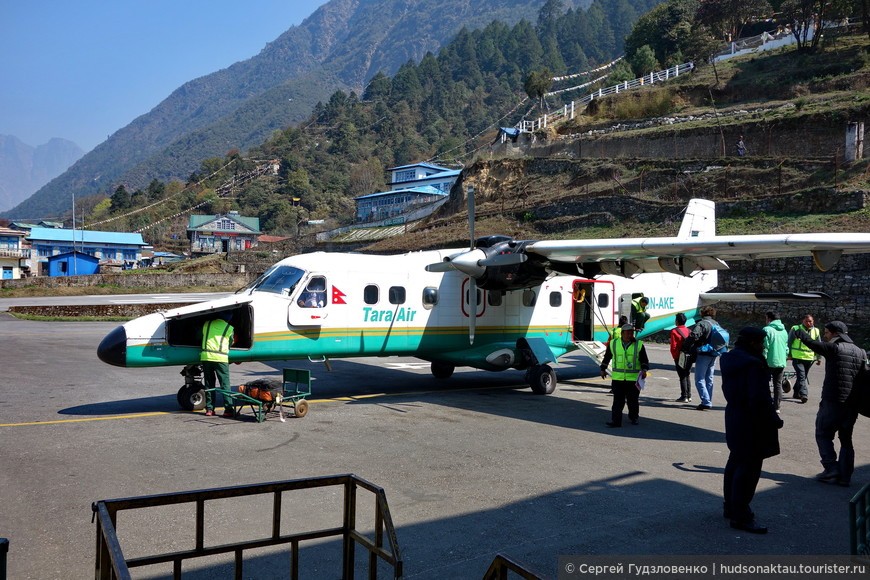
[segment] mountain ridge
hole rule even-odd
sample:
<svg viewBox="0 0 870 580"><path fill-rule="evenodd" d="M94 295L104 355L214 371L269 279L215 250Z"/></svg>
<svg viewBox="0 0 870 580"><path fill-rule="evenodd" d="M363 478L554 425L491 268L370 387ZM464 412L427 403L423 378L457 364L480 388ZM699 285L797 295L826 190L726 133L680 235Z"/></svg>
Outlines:
<svg viewBox="0 0 870 580"><path fill-rule="evenodd" d="M510 22L533 16L545 0L488 0L485 4L468 0L443 0L436 5L420 0L330 0L297 26L289 28L254 57L183 84L159 104L113 134L62 175L11 210L3 213L4 217L22 217L33 214L60 214L69 209L71 193L81 196L108 192L120 182L133 188L142 187L152 178L185 178L205 157L221 156L233 148L245 149L263 142L270 132L304 119L316 103L325 99L336 90L361 90L366 80L380 70L391 73L408 60L418 58L446 43L463 26L487 23L496 18ZM281 87L289 99L286 109L271 112L268 118L259 118L260 125L241 138L228 133L246 121L234 117L237 111L247 112L266 92ZM414 39L391 43L401 30L420 30ZM392 20L383 17L398 11L401 18ZM436 10L449 16L438 19Z"/></svg>
<svg viewBox="0 0 870 580"><path fill-rule="evenodd" d="M43 144L34 147L21 141L18 137L11 135L0 135L0 210L8 209L22 202L43 186L62 173L84 155L84 151L72 141L56 137Z"/></svg>

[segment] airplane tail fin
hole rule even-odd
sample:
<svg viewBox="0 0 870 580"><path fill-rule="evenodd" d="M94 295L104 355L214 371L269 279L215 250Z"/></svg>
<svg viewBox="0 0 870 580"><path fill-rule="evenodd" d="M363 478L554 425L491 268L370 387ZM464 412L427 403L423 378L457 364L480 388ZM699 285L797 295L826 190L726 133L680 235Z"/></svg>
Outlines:
<svg viewBox="0 0 870 580"><path fill-rule="evenodd" d="M682 239L703 238L708 238L716 235L715 220L715 202L709 200L699 199L691 199L688 205L679 231L678 238Z"/></svg>

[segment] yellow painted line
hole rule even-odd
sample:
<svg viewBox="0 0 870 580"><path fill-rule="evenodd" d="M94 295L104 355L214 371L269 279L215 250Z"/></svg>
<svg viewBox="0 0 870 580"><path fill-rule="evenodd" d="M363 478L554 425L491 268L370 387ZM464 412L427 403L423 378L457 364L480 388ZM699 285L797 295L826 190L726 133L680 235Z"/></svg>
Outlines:
<svg viewBox="0 0 870 580"><path fill-rule="evenodd" d="M149 413L130 415L123 415L108 417L100 417L76 419L53 420L22 423L14 423L0 424L0 427L35 426L38 425L45 425L69 423L85 422L136 418L163 415L174 414L178 412L154 412Z"/></svg>
<svg viewBox="0 0 870 580"><path fill-rule="evenodd" d="M347 402L384 397L398 397L416 395L483 390L508 389L525 388L526 385L518 385L508 386L480 387L473 387L450 389L438 389L426 391L413 391L398 393L383 393L320 399L307 399L309 403L342 402ZM7 427L17 427L49 425L114 420L139 418L179 414L191 414L204 415L204 411L168 411L164 412L157 412L137 414L75 419L52 420L20 423L10 423L0 424L0 428Z"/></svg>

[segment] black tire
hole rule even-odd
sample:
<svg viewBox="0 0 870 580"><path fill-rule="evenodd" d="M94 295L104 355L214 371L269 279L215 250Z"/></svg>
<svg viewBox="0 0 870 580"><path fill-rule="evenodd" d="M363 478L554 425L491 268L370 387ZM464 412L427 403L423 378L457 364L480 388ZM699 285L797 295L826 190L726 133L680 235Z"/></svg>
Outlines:
<svg viewBox="0 0 870 580"><path fill-rule="evenodd" d="M527 375L527 379L533 392L536 394L545 395L553 393L555 390L557 382L555 371L550 366L545 364L531 368Z"/></svg>
<svg viewBox="0 0 870 580"><path fill-rule="evenodd" d="M455 366L451 364L438 361L432 361L430 368L432 375L437 379L447 379L451 377L455 370Z"/></svg>
<svg viewBox="0 0 870 580"><path fill-rule="evenodd" d="M303 399L296 401L294 407L295 417L301 418L307 415L309 409L309 405L307 401Z"/></svg>
<svg viewBox="0 0 870 580"><path fill-rule="evenodd" d="M782 389L783 393L788 393L790 392L792 388L792 384L790 380L788 379L784 379L782 383Z"/></svg>
<svg viewBox="0 0 870 580"><path fill-rule="evenodd" d="M205 394L203 385L199 382L195 382L189 385L185 385L177 392L177 400L182 409L187 411L202 410L205 406Z"/></svg>

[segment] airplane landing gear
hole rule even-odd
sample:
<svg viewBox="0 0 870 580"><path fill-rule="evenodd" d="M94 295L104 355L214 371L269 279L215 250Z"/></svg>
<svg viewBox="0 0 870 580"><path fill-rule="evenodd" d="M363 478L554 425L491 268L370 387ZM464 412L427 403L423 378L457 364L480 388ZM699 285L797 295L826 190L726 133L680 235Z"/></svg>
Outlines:
<svg viewBox="0 0 870 580"><path fill-rule="evenodd" d="M447 379L451 377L455 369L455 366L447 363L436 361L432 361L430 367L432 375L437 379Z"/></svg>
<svg viewBox="0 0 870 580"><path fill-rule="evenodd" d="M185 384L179 390L177 394L177 400L182 409L189 411L200 410L205 407L205 397L204 386L202 382L202 369L201 365L186 365L180 374L185 377Z"/></svg>
<svg viewBox="0 0 870 580"><path fill-rule="evenodd" d="M526 380L534 393L544 395L554 393L557 382L555 371L547 364L530 367L526 374Z"/></svg>

